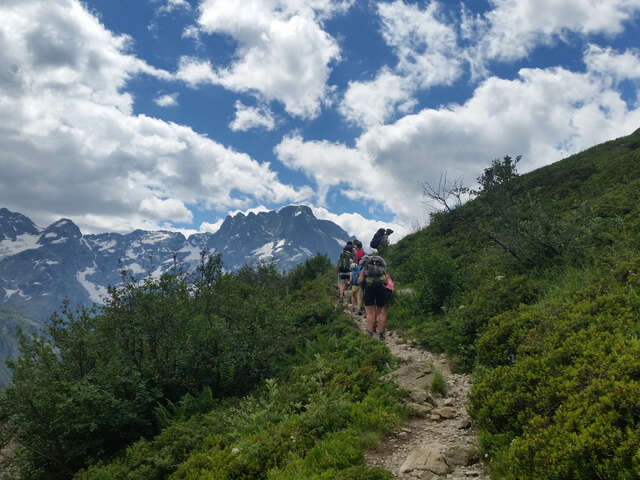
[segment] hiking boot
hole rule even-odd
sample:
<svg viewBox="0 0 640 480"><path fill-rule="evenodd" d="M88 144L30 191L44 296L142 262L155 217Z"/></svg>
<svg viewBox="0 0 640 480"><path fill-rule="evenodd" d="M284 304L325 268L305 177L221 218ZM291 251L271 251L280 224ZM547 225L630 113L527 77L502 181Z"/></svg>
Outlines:
<svg viewBox="0 0 640 480"><path fill-rule="evenodd" d="M367 328L366 331L369 335L371 337L376 333L375 330L371 330Z"/></svg>
<svg viewBox="0 0 640 480"><path fill-rule="evenodd" d="M365 313L365 311L363 307L360 307L359 311L358 312L359 315L364 315Z"/></svg>
<svg viewBox="0 0 640 480"><path fill-rule="evenodd" d="M382 341L386 340L385 339L385 330L381 330L379 333L379 339Z"/></svg>

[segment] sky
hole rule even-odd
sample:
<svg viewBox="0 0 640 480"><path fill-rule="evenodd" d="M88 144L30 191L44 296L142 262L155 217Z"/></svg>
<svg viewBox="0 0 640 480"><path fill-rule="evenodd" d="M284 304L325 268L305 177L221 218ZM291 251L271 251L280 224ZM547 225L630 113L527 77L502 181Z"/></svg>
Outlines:
<svg viewBox="0 0 640 480"><path fill-rule="evenodd" d="M1 0L0 5L0 189L0 206L26 215L43 227L62 217L73 219L85 233L165 229L185 232L215 232L228 214L277 209L290 204L308 204L318 217L331 220L367 242L377 228L387 225L396 231L392 241L426 224L433 207L423 198L424 183L437 184L442 175L471 185L495 157L522 155L519 171L526 172L640 128L640 0L465 0L459 1L283 0Z"/></svg>

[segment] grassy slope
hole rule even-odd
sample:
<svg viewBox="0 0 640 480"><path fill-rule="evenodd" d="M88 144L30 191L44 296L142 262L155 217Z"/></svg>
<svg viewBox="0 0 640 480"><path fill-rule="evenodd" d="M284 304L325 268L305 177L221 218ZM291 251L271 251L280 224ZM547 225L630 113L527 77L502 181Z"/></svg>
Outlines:
<svg viewBox="0 0 640 480"><path fill-rule="evenodd" d="M398 300L390 315L391 325L411 332L423 345L456 354L461 368L475 368L476 376L471 409L482 431L483 446L491 458L494 478L636 478L640 473L640 391L640 360L638 354L640 330L640 130L629 136L612 141L517 178L523 192L530 195L566 237L563 254L525 269L502 250L449 215L438 215L429 227L402 240L390 253L391 270L400 280L413 284L417 296ZM461 212L489 225L491 211L479 200L463 206Z"/></svg>

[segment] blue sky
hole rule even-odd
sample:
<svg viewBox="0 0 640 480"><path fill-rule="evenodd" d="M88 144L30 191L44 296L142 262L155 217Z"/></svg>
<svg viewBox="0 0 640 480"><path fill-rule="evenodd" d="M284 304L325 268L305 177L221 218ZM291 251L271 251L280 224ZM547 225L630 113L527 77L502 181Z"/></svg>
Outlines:
<svg viewBox="0 0 640 480"><path fill-rule="evenodd" d="M350 233L366 238L381 225L391 225L398 233L395 239L425 223L431 207L422 197L422 183L436 183L442 174L471 183L491 160L506 154L523 155L521 171L534 169L640 127L638 88L640 84L640 0L464 0L459 2L338 0L5 0L0 9L0 119L0 169L0 205L24 213L43 226L63 216L73 219L86 232L168 228L185 232L214 231L227 214L239 211L273 209L297 202L311 206L319 217L335 221Z"/></svg>

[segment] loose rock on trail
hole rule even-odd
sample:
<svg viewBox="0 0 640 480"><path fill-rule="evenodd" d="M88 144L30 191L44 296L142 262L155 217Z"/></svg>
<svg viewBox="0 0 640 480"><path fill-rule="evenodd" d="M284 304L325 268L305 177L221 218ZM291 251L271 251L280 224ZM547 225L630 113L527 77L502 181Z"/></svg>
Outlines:
<svg viewBox="0 0 640 480"><path fill-rule="evenodd" d="M434 354L408 344L392 332L387 331L384 341L394 356L402 360L402 366L385 376L410 393L408 406L418 414L398 430L390 435L375 449L365 453L367 465L382 468L391 472L396 479L414 479L427 480L446 479L459 480L472 478L486 480L490 479L481 461L474 430L466 410L467 399L472 379L467 375L451 373L448 359L443 355ZM431 393L431 384L438 370L446 380L446 396L437 396ZM352 313L348 305L346 310L364 333L367 326L365 316Z"/></svg>

